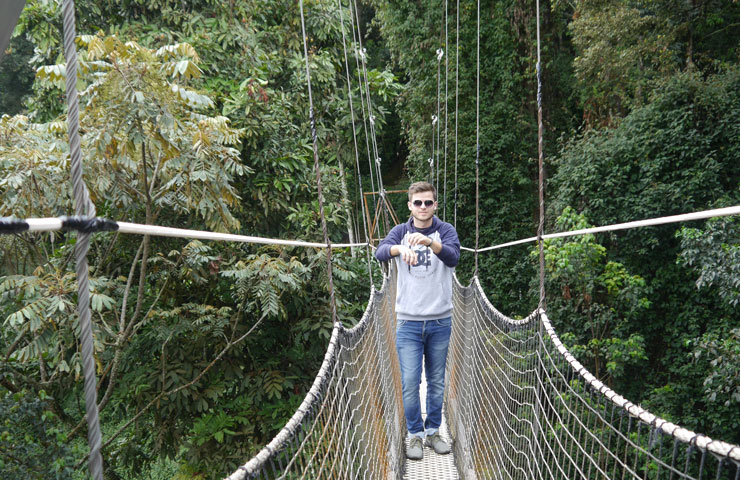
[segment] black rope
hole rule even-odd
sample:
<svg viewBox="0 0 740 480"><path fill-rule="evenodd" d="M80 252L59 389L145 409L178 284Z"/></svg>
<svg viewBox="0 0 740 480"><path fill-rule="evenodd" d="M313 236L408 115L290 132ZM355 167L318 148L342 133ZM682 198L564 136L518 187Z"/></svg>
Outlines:
<svg viewBox="0 0 740 480"><path fill-rule="evenodd" d="M90 233L110 231L117 231L119 228L118 224L114 221L108 219L97 217L92 218L75 216L67 217L61 217L62 223L62 229L67 231L72 230L78 231L84 233Z"/></svg>
<svg viewBox="0 0 740 480"><path fill-rule="evenodd" d="M12 234L21 233L29 230L29 224L24 220L20 220L8 217L2 217L0 220L0 234Z"/></svg>
<svg viewBox="0 0 740 480"><path fill-rule="evenodd" d="M99 232L117 231L120 227L115 221L99 217L65 216L57 218L61 223L61 228L51 230L75 231L87 234ZM24 220L7 217L2 217L0 220L0 234L14 234L26 232L32 230L28 220Z"/></svg>

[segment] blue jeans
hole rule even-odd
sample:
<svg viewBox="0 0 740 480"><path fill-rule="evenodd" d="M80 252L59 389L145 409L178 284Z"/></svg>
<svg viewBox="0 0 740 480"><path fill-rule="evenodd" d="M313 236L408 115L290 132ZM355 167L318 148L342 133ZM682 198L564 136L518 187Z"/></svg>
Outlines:
<svg viewBox="0 0 740 480"><path fill-rule="evenodd" d="M397 320L396 347L400 363L404 410L409 434L422 437L436 433L441 423L446 361L451 330L451 317L422 321ZM422 370L423 359L427 385L426 408L427 416L425 421L422 420L419 390Z"/></svg>

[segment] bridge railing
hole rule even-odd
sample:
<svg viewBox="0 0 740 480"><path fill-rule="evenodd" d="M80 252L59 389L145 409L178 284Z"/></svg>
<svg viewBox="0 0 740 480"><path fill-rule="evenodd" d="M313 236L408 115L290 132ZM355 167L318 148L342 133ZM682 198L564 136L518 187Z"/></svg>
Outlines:
<svg viewBox="0 0 740 480"><path fill-rule="evenodd" d="M298 410L272 441L255 456L229 476L228 480L259 479L372 479L387 480L401 478L405 459L404 445L405 429L398 361L395 345L395 273L391 268L391 274L385 278L381 291L372 291L368 305L360 322L352 330L335 323L325 357L313 385Z"/></svg>
<svg viewBox="0 0 740 480"><path fill-rule="evenodd" d="M502 478L543 479L740 479L740 448L690 431L659 418L620 396L589 373L570 353L557 336L546 314L537 310L524 320L514 320L498 312L487 300L476 278L471 286L463 287L458 283L455 290L455 309L448 364L447 415L450 430L454 439L457 464L461 479Z"/></svg>

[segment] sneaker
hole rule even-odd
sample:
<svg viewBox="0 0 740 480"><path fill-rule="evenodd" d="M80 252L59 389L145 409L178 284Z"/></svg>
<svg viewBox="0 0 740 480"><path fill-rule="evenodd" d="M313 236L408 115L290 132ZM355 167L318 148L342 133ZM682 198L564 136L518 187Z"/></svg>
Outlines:
<svg viewBox="0 0 740 480"><path fill-rule="evenodd" d="M406 455L408 459L413 460L422 460L423 456L423 442L421 437L415 436L411 436L408 446L406 450Z"/></svg>
<svg viewBox="0 0 740 480"><path fill-rule="evenodd" d="M436 434L426 436L426 445L432 447L434 451L438 454L446 454L450 453L451 449L449 444L441 437L439 433L434 433Z"/></svg>

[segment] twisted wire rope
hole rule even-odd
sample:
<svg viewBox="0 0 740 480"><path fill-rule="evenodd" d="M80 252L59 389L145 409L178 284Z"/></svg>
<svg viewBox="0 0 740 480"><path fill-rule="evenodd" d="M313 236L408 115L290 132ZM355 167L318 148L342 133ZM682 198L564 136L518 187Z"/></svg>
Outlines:
<svg viewBox="0 0 740 480"><path fill-rule="evenodd" d="M83 366L85 407L88 430L87 434L90 453L88 464L91 476L96 480L103 480L103 467L101 449L102 444L97 399L96 376L94 360L94 347L90 307L89 284L89 275L87 257L90 245L90 233L79 233L75 246L76 272L78 287L78 310L80 326L79 336ZM74 0L63 0L63 38L66 67L66 80L67 118L71 165L71 175L76 212L78 216L94 217L96 212L83 178L79 129L79 101L76 88L78 63L75 43L76 33Z"/></svg>

